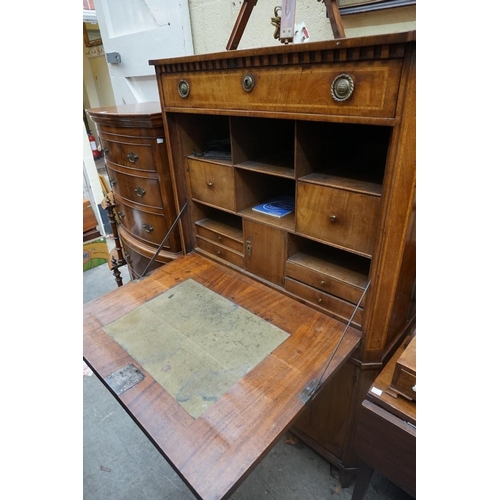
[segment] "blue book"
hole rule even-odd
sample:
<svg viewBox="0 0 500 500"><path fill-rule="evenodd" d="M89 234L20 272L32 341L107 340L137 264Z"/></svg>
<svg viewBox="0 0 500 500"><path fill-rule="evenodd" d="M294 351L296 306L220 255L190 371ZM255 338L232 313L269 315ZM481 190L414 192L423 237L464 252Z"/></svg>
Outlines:
<svg viewBox="0 0 500 500"><path fill-rule="evenodd" d="M252 208L254 211L280 218L294 211L295 207L295 201L293 197L289 196L283 196L258 205Z"/></svg>

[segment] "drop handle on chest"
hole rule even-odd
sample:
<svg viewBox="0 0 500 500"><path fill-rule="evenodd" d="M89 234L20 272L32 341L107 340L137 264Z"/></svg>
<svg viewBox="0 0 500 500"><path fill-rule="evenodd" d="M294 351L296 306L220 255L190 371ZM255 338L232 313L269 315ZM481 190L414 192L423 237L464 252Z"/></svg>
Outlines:
<svg viewBox="0 0 500 500"><path fill-rule="evenodd" d="M131 152L126 155L128 159L131 163L135 163L139 158L139 157L136 153L132 152Z"/></svg>

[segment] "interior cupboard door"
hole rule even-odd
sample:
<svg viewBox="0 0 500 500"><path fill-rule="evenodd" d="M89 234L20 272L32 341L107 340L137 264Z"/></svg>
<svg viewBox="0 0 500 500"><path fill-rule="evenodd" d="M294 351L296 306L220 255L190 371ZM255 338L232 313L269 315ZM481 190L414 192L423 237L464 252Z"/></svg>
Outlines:
<svg viewBox="0 0 500 500"><path fill-rule="evenodd" d="M273 283L283 286L284 281L284 264L286 260L286 233L279 229L244 218L243 224L245 251L245 265L247 271Z"/></svg>

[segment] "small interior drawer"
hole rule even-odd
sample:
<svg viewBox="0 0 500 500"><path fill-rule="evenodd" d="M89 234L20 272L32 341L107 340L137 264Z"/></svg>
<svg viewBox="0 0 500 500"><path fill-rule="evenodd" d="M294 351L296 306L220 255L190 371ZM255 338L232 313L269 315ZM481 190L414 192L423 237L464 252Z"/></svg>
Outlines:
<svg viewBox="0 0 500 500"><path fill-rule="evenodd" d="M371 258L375 246L378 226L380 207L380 197L342 189L312 184L305 182L297 182L297 189L296 232L358 253Z"/></svg>
<svg viewBox="0 0 500 500"><path fill-rule="evenodd" d="M354 305L327 293L304 284L288 277L285 277L285 289L289 292L316 306L326 310L345 322L349 320L355 308ZM363 314L363 309L359 307L353 319L352 324L358 327L361 325Z"/></svg>
<svg viewBox="0 0 500 500"><path fill-rule="evenodd" d="M188 158L188 165L191 189L193 199L214 206L226 209L235 212L235 207L234 171L231 166L219 165L214 163Z"/></svg>
<svg viewBox="0 0 500 500"><path fill-rule="evenodd" d="M119 142L101 137L100 141L102 146L102 150L106 160L125 167L148 171L155 172L156 168L153 150L154 144L140 144L132 142Z"/></svg>
<svg viewBox="0 0 500 500"><path fill-rule="evenodd" d="M200 249L205 251L215 256L241 268L245 267L244 266L244 258L243 254L237 253L230 249L221 245L215 244L210 241L203 238L204 237L196 236L197 244Z"/></svg>
<svg viewBox="0 0 500 500"><path fill-rule="evenodd" d="M124 173L114 169L107 162L108 175L112 190L120 196L138 204L158 208L163 208L163 202L159 183L157 178L146 177Z"/></svg>
<svg viewBox="0 0 500 500"><path fill-rule="evenodd" d="M221 245L241 253L244 251L243 242L242 231L208 219L195 222L196 234L207 240L209 240L218 245Z"/></svg>
<svg viewBox="0 0 500 500"><path fill-rule="evenodd" d="M309 257L305 258L302 254L296 254L287 260L286 265L286 274L287 276L319 290L343 299L354 304L357 304L363 293L364 288L367 283L367 278L361 275L334 265ZM365 296L360 304L363 306L365 301Z"/></svg>

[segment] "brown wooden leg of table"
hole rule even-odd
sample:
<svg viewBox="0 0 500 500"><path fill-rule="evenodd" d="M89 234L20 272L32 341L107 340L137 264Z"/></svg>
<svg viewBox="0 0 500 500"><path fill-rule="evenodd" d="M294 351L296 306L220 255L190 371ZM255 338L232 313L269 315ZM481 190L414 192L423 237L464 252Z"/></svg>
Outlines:
<svg viewBox="0 0 500 500"><path fill-rule="evenodd" d="M360 461L356 480L351 500L363 500L367 491L374 469L363 462Z"/></svg>

